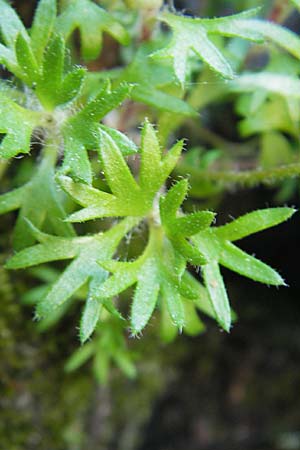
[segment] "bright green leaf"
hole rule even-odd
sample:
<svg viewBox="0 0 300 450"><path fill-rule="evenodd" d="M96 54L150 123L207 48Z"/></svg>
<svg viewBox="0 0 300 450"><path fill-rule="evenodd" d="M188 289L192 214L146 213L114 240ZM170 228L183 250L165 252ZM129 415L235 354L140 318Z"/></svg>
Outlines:
<svg viewBox="0 0 300 450"><path fill-rule="evenodd" d="M22 34L23 36L28 38L27 32L23 24L14 10L5 0L0 0L0 7L1 11L0 18L0 22L1 36L4 42L9 48L13 49L15 44L16 39L19 34Z"/></svg>
<svg viewBox="0 0 300 450"><path fill-rule="evenodd" d="M91 184L92 180L92 171L86 150L95 150L99 149L100 143L100 138L101 130L99 122L108 112L120 105L129 94L130 88L128 85L121 85L114 91L110 91L109 87L106 83L101 89L97 96L89 101L87 104L74 115L65 121L62 130L65 145L64 154L64 160L62 170L63 173L71 173L73 177L86 183Z"/></svg>
<svg viewBox="0 0 300 450"><path fill-rule="evenodd" d="M147 121L142 130L141 157L139 183L135 180L116 142L109 134L101 129L100 146L100 155L105 177L112 193L102 192L92 188L86 188L81 184L76 185L71 179L62 178L62 187L77 201L86 208L72 214L68 219L73 222L90 220L99 217L144 216L152 207L155 196L175 166L182 149L182 142L176 143L164 157L158 142L156 133L151 125Z"/></svg>
<svg viewBox="0 0 300 450"><path fill-rule="evenodd" d="M0 145L0 157L5 158L10 158L22 153L30 153L30 142L33 131L40 124L40 114L36 112L26 109L18 105L4 95L0 95L0 133L6 134Z"/></svg>
<svg viewBox="0 0 300 450"><path fill-rule="evenodd" d="M279 224L287 220L295 213L295 209L285 207L279 208L271 208L254 211L240 217L225 225L215 229L215 233L218 238L233 241L241 239L251 234L261 231Z"/></svg>
<svg viewBox="0 0 300 450"><path fill-rule="evenodd" d="M132 331L134 335L138 334L147 324L152 314L156 304L159 290L159 278L155 261L149 258L140 271L138 275L138 280L133 299L131 310L131 323Z"/></svg>
<svg viewBox="0 0 300 450"><path fill-rule="evenodd" d="M227 241L222 244L219 262L225 267L251 279L265 284L277 286L285 284L281 276L273 269L264 263L244 252L234 245Z"/></svg>
<svg viewBox="0 0 300 450"><path fill-rule="evenodd" d="M30 32L31 42L33 51L38 62L41 62L44 50L47 44L53 29L56 17L56 0L40 0L36 9L34 17L32 26Z"/></svg>

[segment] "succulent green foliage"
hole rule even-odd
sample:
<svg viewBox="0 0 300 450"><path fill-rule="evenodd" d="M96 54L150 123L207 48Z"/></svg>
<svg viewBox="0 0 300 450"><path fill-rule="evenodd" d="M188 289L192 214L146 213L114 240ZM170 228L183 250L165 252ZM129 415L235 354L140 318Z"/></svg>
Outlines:
<svg viewBox="0 0 300 450"><path fill-rule="evenodd" d="M231 242L244 238L249 235L276 225L288 219L294 214L295 210L291 208L273 208L271 209L259 210L247 214L223 226L205 230L192 237L193 242L203 253L209 262L202 267L203 275L205 282L217 320L226 331L230 331L231 317L230 308L225 286L219 268L219 264L253 280L275 286L285 285L284 281L280 275L273 269L261 261L241 250Z"/></svg>
<svg viewBox="0 0 300 450"><path fill-rule="evenodd" d="M56 0L40 0L38 4L30 31L30 35L33 52L35 56L38 63L42 63L43 55L44 51L52 34L54 27L57 13Z"/></svg>
<svg viewBox="0 0 300 450"><path fill-rule="evenodd" d="M163 12L159 18L171 28L171 39L142 13L142 22L134 21L132 11L125 30L116 15L127 11L125 3L113 16L92 0L70 0L60 3L61 9L57 17L57 0L39 0L30 31L26 29L8 1L0 0L0 63L10 72L9 79L0 83L0 172L6 192L0 196L0 214L19 210L13 234L15 253L6 264L9 269L31 268L29 272L43 283L27 291L22 301L35 306L39 330L44 331L55 325L74 303L84 303L79 329L82 346L68 361L65 371L72 371L93 357L94 371L99 381L106 382L111 361L130 377L135 375L132 354L127 348L124 331L128 324L134 336L140 334L157 310L159 331L163 341L170 342L181 330L190 336L200 333L206 328L199 315L206 314L229 332L233 315L219 266L223 266L252 279L270 285L284 285L283 279L275 270L238 248L233 242L251 234L281 223L294 213L293 208L278 208L255 211L220 227L211 227L215 214L205 209L217 204L222 188L222 172L214 169L228 166L241 149L252 155L259 141L262 148L257 160L261 166L257 179L268 181L276 171L299 175L298 151L300 115L299 78L300 38L282 26L251 18L258 10L214 19L194 18ZM168 152L164 146L188 117L190 127L197 111L227 95L237 95L237 111L243 118L239 125L242 136L259 135L248 142L229 143L197 122L195 133L214 148L189 150L182 159L177 174L184 178L190 173L191 194L209 201L196 213L190 200L184 204L189 214L181 207L188 194L188 182L183 179L166 187L182 153L183 141L179 141ZM118 53L113 51L113 62L108 69L90 73L85 68L72 64L71 56L78 60L75 38L69 47L66 42L77 30L80 35L82 59L87 61L99 57L104 33L108 33L123 45L129 44L131 34L136 37L131 47ZM249 52L249 44L239 39L223 39L238 38L259 43L269 40L285 50L284 54L273 46L266 67L258 73L245 72L232 81L222 81L221 76L230 79L255 57L256 47ZM115 297L134 286L128 323L115 306ZM132 140L146 106L149 114L158 120L161 145L154 127L146 120L142 128L140 149ZM134 239L129 246L127 233L141 223L147 224ZM77 226L82 235L77 237L72 223L104 218L111 219ZM231 180L248 174L224 171L224 178ZM197 274L200 266L204 285L189 271L192 265ZM19 168L12 159L21 154L27 154ZM124 102L121 111L105 116ZM125 317L127 305L117 304ZM104 57L98 67L107 66ZM142 109L131 101L145 104ZM72 199L81 206L77 211ZM94 332L93 341L87 342Z"/></svg>
<svg viewBox="0 0 300 450"><path fill-rule="evenodd" d="M177 217L178 210L180 207L187 194L188 186L187 180L182 180L176 184L170 189L165 197L161 197L160 202L160 213L161 221L167 236L176 250L180 254L189 262L194 265L206 264L206 260L203 254L189 242L186 240L200 231L209 227L214 219L214 213L207 211L199 211L188 215Z"/></svg>
<svg viewBox="0 0 300 450"><path fill-rule="evenodd" d="M196 115L196 111L184 101L164 90L164 88L174 83L175 79L172 69L168 66L159 64L159 62L153 58L149 58L149 55L162 45L155 42L148 42L141 45L137 51L133 60L122 72L117 81L125 81L133 85L131 95L132 99L138 102L144 103L160 110L188 116Z"/></svg>
<svg viewBox="0 0 300 450"><path fill-rule="evenodd" d="M194 287L190 285L188 275L185 271L186 262L167 239L164 236L160 227L154 226L150 229L150 236L148 244L142 255L133 262L122 262L114 260L100 262L101 266L113 274L99 289L98 294L105 298L110 298L119 294L131 286L136 284L131 309L131 314L130 321L132 333L135 335L141 332L147 324L151 317L159 300L166 305L170 318L176 327L180 330L185 326L185 312L183 304L184 298L189 298L194 299L198 297L198 293Z"/></svg>
<svg viewBox="0 0 300 450"><path fill-rule="evenodd" d="M1 0L0 3L1 12L0 19L0 23L1 39L3 43L0 44L0 62L13 72L16 70L19 74L20 72L17 65L15 51L15 44L18 36L21 35L24 39L29 40L28 34L23 24L13 9L5 0Z"/></svg>
<svg viewBox="0 0 300 450"><path fill-rule="evenodd" d="M155 53L156 57L172 59L176 76L182 85L185 83L187 71L187 64L190 53L192 51L213 70L224 77L230 79L234 77L234 73L230 64L210 38L212 35L219 35L229 37L238 37L252 41L261 42L268 39L287 50L296 57L300 59L300 40L295 34L284 28L274 24L255 19L248 18L257 14L258 9L253 9L236 15L213 19L206 19L192 18L166 13L162 14L161 20L165 22L171 27L173 34L172 38L167 47Z"/></svg>
<svg viewBox="0 0 300 450"><path fill-rule="evenodd" d="M61 197L58 192L54 176L54 166L56 159L55 149L50 145L35 174L29 182L20 187L6 193L0 196L0 214L20 209L13 236L14 248L20 249L34 243L34 237L29 231L26 219L30 220L36 227L42 227L46 221L49 229L62 236L74 236L72 225L64 221L66 215Z"/></svg>
<svg viewBox="0 0 300 450"><path fill-rule="evenodd" d="M0 157L5 158L10 158L15 156L20 153L30 153L30 143L32 134L34 130L39 124L41 121L39 113L25 109L0 92L0 133L5 134L0 146Z"/></svg>
<svg viewBox="0 0 300 450"><path fill-rule="evenodd" d="M7 264L8 269L21 269L52 261L68 259L74 259L48 291L45 297L41 299L37 306L37 317L46 317L60 307L86 283L90 283L87 299L80 326L80 338L82 342L86 341L93 332L100 317L102 308L105 307L114 314L118 315L109 300L105 301L98 294L101 285L107 277L107 273L96 262L111 258L120 241L124 236L136 223L135 219L129 218L118 224L105 233L101 233L91 236L67 238L45 234L41 232L31 224L30 226L32 233L39 244L26 248L12 257Z"/></svg>
<svg viewBox="0 0 300 450"><path fill-rule="evenodd" d="M28 85L35 83L40 74L40 65L42 61L44 50L47 44L53 29L56 16L56 0L43 0L39 2L30 32L28 33L18 16L10 5L3 0L1 0L0 5L1 10L0 27L3 44L0 44L0 60L10 71Z"/></svg>
<svg viewBox="0 0 300 450"><path fill-rule="evenodd" d="M258 36L255 32L251 33L244 33L242 28L239 24L239 20L257 13L256 9L251 11L230 17L217 19L194 19L169 13L165 13L161 16L161 20L165 22L171 27L173 34L172 38L168 46L155 54L156 57L168 58L172 59L176 76L182 85L184 84L187 71L187 64L190 51L195 53L216 72L227 78L233 78L234 74L232 69L229 63L221 52L209 38L209 34L219 34L228 36L239 36L248 39L257 40Z"/></svg>
<svg viewBox="0 0 300 450"><path fill-rule="evenodd" d="M79 95L85 74L85 69L81 67L74 67L65 74L65 44L62 37L53 35L50 40L43 54L41 73L35 81L35 92L45 109L52 111L56 106L65 104L73 100Z"/></svg>
<svg viewBox="0 0 300 450"><path fill-rule="evenodd" d="M117 144L108 133L101 129L100 135L100 156L105 177L111 193L104 192L87 185L76 183L69 177L60 177L61 187L77 202L85 208L70 215L69 220L73 222L80 222L102 217L143 216L150 212L155 196L174 168L181 152L183 143L178 141L167 154L163 156L154 128L146 121L142 131L142 140L140 153L141 159L139 178L138 183L134 178Z"/></svg>
<svg viewBox="0 0 300 450"><path fill-rule="evenodd" d="M52 0L44 0L39 2L38 6L29 35L16 15L12 8L7 5L4 8L4 19L14 23L12 31L4 40L7 47L2 46L3 56L2 63L15 75L34 90L39 100L46 109L51 110L58 105L64 104L74 99L78 95L85 73L85 69L78 67L71 69L65 75L65 41L61 36L52 34L56 17L56 1ZM2 26L6 31L7 24L3 23ZM2 1L0 5L2 10Z"/></svg>
<svg viewBox="0 0 300 450"><path fill-rule="evenodd" d="M76 351L67 361L65 367L66 372L72 372L80 367L93 357L93 371L96 378L101 384L106 384L108 380L109 370L112 363L118 367L128 378L134 378L136 374L136 369L134 363L134 355L128 348L127 344L124 337L124 322L115 318L104 321L99 328L98 326L97 334L92 341L87 343Z"/></svg>
<svg viewBox="0 0 300 450"><path fill-rule="evenodd" d="M30 69L34 69L35 75L38 69L37 63L41 63L43 53L53 29L56 16L56 0L41 0L38 5L30 32L28 33L23 24L14 10L5 0L1 0L0 4L1 12L0 23L1 35L3 44L0 44L0 60L10 70L22 79L21 68L26 72L28 78Z"/></svg>
<svg viewBox="0 0 300 450"><path fill-rule="evenodd" d="M197 329L204 329L195 311L196 306L186 299L201 299L204 293L199 291L197 282L192 282L186 269L187 261L195 265L204 264L206 260L198 249L190 244L186 239L204 229L208 229L215 215L208 211L202 211L185 216L176 217L179 208L187 192L187 182L183 180L172 187L166 196L160 198L160 213L163 228L154 224L150 229L150 235L148 244L142 255L133 262L105 261L101 263L103 267L114 274L100 287L100 295L107 298L117 295L132 285L136 284L131 310L131 329L134 334L141 332L148 322L159 300L162 304L162 311L166 307L168 311L169 319L163 315L164 328L167 335L167 329L172 328L168 321L172 323L180 330L185 329L191 333ZM187 322L185 314L187 311L191 313Z"/></svg>
<svg viewBox="0 0 300 450"><path fill-rule="evenodd" d="M123 84L119 86L116 90L111 91L109 86L106 82L100 89L97 95L91 99L80 109L63 123L61 132L64 138L64 159L62 169L63 173L70 173L75 179L83 181L91 185L92 179L92 171L87 152L89 150L97 150L101 144L101 137L103 133L108 134L104 132L99 123L100 120L110 111L120 105L129 94L130 90L129 85ZM126 139L122 137L120 133L112 131L112 136L117 142L121 142L122 151L126 146ZM127 147L126 154L130 154L136 150L132 145Z"/></svg>
<svg viewBox="0 0 300 450"><path fill-rule="evenodd" d="M86 60L91 60L97 58L102 48L102 36L103 32L108 33L123 45L127 45L130 40L129 35L126 30L112 15L108 13L102 8L90 0L72 0L67 7L57 19L55 30L68 39L75 29L79 29L80 33L82 57Z"/></svg>

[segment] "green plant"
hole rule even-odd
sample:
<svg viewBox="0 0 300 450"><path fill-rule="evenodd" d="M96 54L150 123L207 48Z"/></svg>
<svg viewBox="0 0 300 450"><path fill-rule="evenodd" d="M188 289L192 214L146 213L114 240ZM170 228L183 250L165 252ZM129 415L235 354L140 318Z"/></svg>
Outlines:
<svg viewBox="0 0 300 450"><path fill-rule="evenodd" d="M73 370L95 355L95 372L100 381L106 381L111 358L130 377L136 373L124 336L126 327L135 336L142 332L154 313L160 317L160 336L168 342L180 331L193 335L205 330L199 312L209 316L230 332L232 315L219 264L259 282L277 286L286 284L275 270L241 250L232 242L285 221L296 211L284 206L251 212L223 226L214 226L215 213L207 210L194 211L193 199L214 198L228 185L237 184L277 183L280 198L285 201L292 186L278 183L299 173L299 80L300 38L280 25L254 18L260 11L255 9L231 16L214 19L191 18L164 8L162 2L116 1L107 10L90 0L60 1L58 13L56 0L40 0L31 28L28 32L10 5L4 0L0 0L0 61L10 74L0 84L1 175L5 192L0 197L0 214L18 211L13 233L13 245L16 252L6 263L7 269L23 269L36 266L30 273L45 283L27 291L24 302L36 304L36 317L41 320L38 326L44 330L57 322L74 302L84 302L80 325L80 339L83 346L67 361L66 370ZM174 133L186 121L199 121L198 111L215 101L229 96L235 100L238 113L244 117L239 126L242 136L258 135L261 149L258 168L251 171L232 172L230 165L235 160L227 143L210 134L206 137L217 144L218 151L204 151L198 148L182 153L184 141L177 142L167 152L165 148L174 138ZM123 61L119 68L115 62L111 69L90 71L82 64L98 58L102 50L102 32L109 33L121 46L128 46L127 51L118 49L117 61ZM243 72L243 63L253 49L248 42L260 43L271 40L270 57L267 67L258 73ZM128 312L128 296L116 297L135 285ZM74 33L78 28L80 35L80 52L75 44ZM136 130L141 117L143 121L140 145ZM67 266L46 264L60 260L72 260ZM137 243L132 246L128 237L134 230ZM170 28L171 37L160 25L164 21ZM8 160L26 154L22 161ZM282 73L281 58L285 58L286 64ZM203 282L197 274L200 266Z"/></svg>

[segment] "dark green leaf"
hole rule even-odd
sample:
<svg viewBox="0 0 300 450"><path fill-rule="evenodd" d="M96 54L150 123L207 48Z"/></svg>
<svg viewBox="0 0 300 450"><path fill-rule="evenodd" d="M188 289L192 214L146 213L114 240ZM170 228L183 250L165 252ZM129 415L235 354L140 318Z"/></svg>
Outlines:
<svg viewBox="0 0 300 450"><path fill-rule="evenodd" d="M37 61L29 43L27 39L20 33L16 39L15 48L17 63L21 69L22 79L26 84L33 85L38 80L39 74L39 67Z"/></svg>

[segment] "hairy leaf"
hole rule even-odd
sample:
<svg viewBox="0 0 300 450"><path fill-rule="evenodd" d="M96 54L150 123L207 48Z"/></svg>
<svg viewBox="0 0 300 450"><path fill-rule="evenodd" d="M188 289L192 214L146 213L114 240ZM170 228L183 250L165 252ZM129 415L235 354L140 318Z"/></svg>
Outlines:
<svg viewBox="0 0 300 450"><path fill-rule="evenodd" d="M181 180L169 190L165 197L160 197L160 214L163 227L164 226L166 234L172 243L175 249L188 261L195 265L205 264L206 260L203 254L188 241L187 238L210 226L214 218L214 213L207 211L200 211L184 216L177 217L179 207L187 193L188 185L186 180Z"/></svg>
<svg viewBox="0 0 300 450"><path fill-rule="evenodd" d="M85 309L81 323L80 336L82 342L86 341L94 331L100 315L100 309L104 299L99 294L100 287L106 278L107 272L101 268L97 261L111 258L121 239L136 223L135 219L129 218L118 224L105 233L101 233L90 237L84 237L64 238L45 234L34 228L33 231L40 243L32 247L28 247L15 255L8 261L7 268L14 269L24 268L51 261L65 259L74 259L67 267L63 273L52 286L50 290L47 294L37 305L37 317L46 317L62 305L82 286L87 282L89 283L89 292Z"/></svg>
<svg viewBox="0 0 300 450"><path fill-rule="evenodd" d="M295 210L291 208L273 208L271 209L259 210L245 215L224 226L209 229L203 231L192 237L192 240L205 256L208 262L202 269L205 282L216 318L220 324L226 331L230 330L231 317L229 303L224 284L219 268L220 264L240 274L257 281L271 285L285 285L284 281L280 275L273 269L252 256L247 254L231 243L231 241L237 240L249 235L276 225L286 220L294 214Z"/></svg>
<svg viewBox="0 0 300 450"><path fill-rule="evenodd" d="M4 95L0 94L0 132L5 135L0 146L0 157L5 158L10 158L22 153L30 153L30 142L33 131L41 122L40 114L36 112L24 108L18 105L13 101Z"/></svg>
<svg viewBox="0 0 300 450"><path fill-rule="evenodd" d="M41 62L44 50L47 44L52 32L54 25L56 17L57 8L56 7L56 0L40 0L36 9L32 25L30 32L31 42L33 51L38 62Z"/></svg>
<svg viewBox="0 0 300 450"><path fill-rule="evenodd" d="M167 111L175 114L179 114L185 116L196 116L197 112L181 98L181 91L177 97L163 90L170 85L174 85L175 79L174 75L170 67L161 64L153 58L150 58L149 55L162 45L154 41L142 44L137 51L131 63L123 70L118 78L119 83L124 81L133 85L131 95L132 99L138 102L141 102L162 111Z"/></svg>
<svg viewBox="0 0 300 450"><path fill-rule="evenodd" d="M63 173L71 173L73 177L86 183L91 184L92 180L92 172L90 163L87 154L87 150L95 150L99 149L100 142L101 128L99 122L107 113L121 104L128 95L130 89L128 85L120 85L115 91L111 91L107 83L101 89L97 96L88 102L74 115L65 121L62 127L62 133L64 137L65 148L64 151Z"/></svg>
<svg viewBox="0 0 300 450"><path fill-rule="evenodd" d="M147 122L143 126L141 149L141 165L139 183L135 180L124 159L120 149L111 136L102 129L100 133L100 155L106 180L112 193L103 192L74 182L66 177L59 178L63 189L73 197L84 209L74 213L68 219L73 222L90 220L99 217L143 216L150 210L156 194L175 166L182 149L182 142L178 143L163 157L154 128Z"/></svg>
<svg viewBox="0 0 300 450"><path fill-rule="evenodd" d="M46 221L52 231L62 236L74 236L73 227L68 223L64 221L66 214L60 197L58 193L56 183L54 179L54 165L57 158L50 145L48 152L44 157L37 169L36 173L30 181L21 187L0 196L0 214L19 209L19 213L13 235L14 247L18 250L34 243L34 239L33 234L29 233L27 220L29 220L37 227L41 228Z"/></svg>
<svg viewBox="0 0 300 450"><path fill-rule="evenodd" d="M254 9L242 13L222 18L208 19L191 18L167 13L162 14L161 20L167 23L171 28L173 32L172 38L168 46L155 53L156 57L172 59L176 76L182 85L185 83L187 68L187 63L190 52L192 51L212 69L224 77L229 79L235 77L230 64L213 42L209 39L211 35L220 35L232 37L238 37L253 41L261 42L268 39L285 49L298 58L300 57L300 39L292 32L278 25L258 19L248 19L250 17L257 14L258 9Z"/></svg>
<svg viewBox="0 0 300 450"><path fill-rule="evenodd" d="M202 19L179 16L169 13L165 13L161 16L161 20L165 22L171 27L173 34L171 41L167 47L155 53L155 57L168 58L172 59L176 76L182 85L184 84L187 71L187 62L191 50L195 53L212 69L226 78L233 78L234 74L231 66L221 52L209 38L209 34L219 34L227 36L238 36L246 39L255 40L261 39L254 30L251 34L250 30L245 33L242 25L239 24L239 20L243 20L246 14L247 16L256 14L257 10L252 10L240 15L234 15L229 17L216 19Z"/></svg>
<svg viewBox="0 0 300 450"><path fill-rule="evenodd" d="M36 93L45 108L51 111L57 106L74 100L80 93L85 74L85 69L78 67L72 69L65 74L64 68L65 54L65 44L63 39L59 36L53 36L50 40L44 52L42 62L42 72L36 83Z"/></svg>

